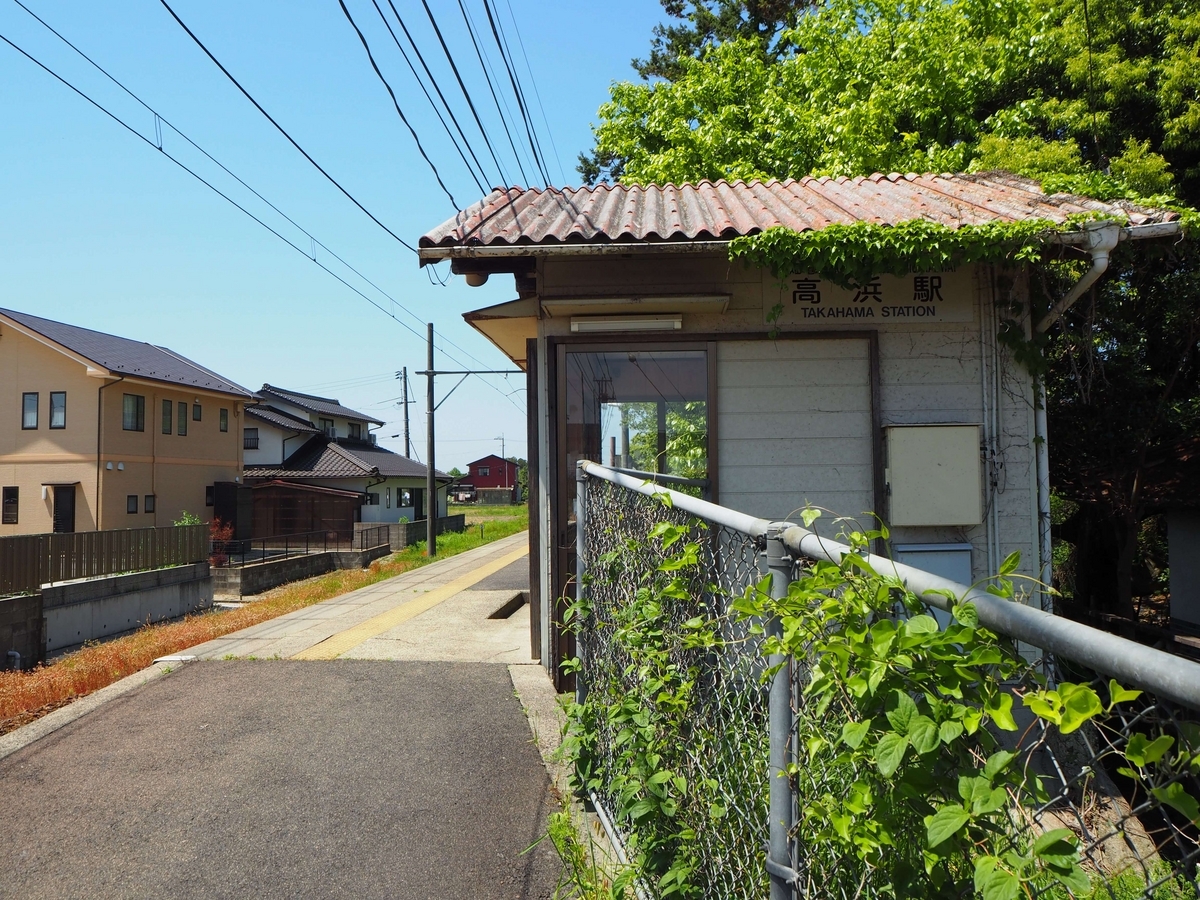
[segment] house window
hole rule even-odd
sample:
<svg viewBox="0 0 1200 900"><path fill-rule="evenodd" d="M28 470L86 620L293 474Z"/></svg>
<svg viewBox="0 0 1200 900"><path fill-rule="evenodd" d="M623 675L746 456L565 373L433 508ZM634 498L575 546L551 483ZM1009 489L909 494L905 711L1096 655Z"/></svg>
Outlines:
<svg viewBox="0 0 1200 900"><path fill-rule="evenodd" d="M219 430L222 432L228 432L228 408L219 408Z"/></svg>
<svg viewBox="0 0 1200 900"><path fill-rule="evenodd" d="M50 417L49 428L54 429L64 429L66 422L66 392L50 392Z"/></svg>
<svg viewBox="0 0 1200 900"><path fill-rule="evenodd" d="M397 488L397 503L398 507L407 508L413 506L412 490L408 489L403 489Z"/></svg>
<svg viewBox="0 0 1200 900"><path fill-rule="evenodd" d="M139 500L138 495L127 495L127 514L135 514L138 512Z"/></svg>
<svg viewBox="0 0 1200 900"><path fill-rule="evenodd" d="M480 477L486 477L490 475L490 466L482 466L478 468L478 473Z"/></svg>
<svg viewBox="0 0 1200 900"><path fill-rule="evenodd" d="M173 430L173 412L174 406L173 401L167 399L162 400L162 434L171 434Z"/></svg>
<svg viewBox="0 0 1200 900"><path fill-rule="evenodd" d="M28 430L38 429L39 394L35 392L31 393L23 393L22 398L22 429Z"/></svg>
<svg viewBox="0 0 1200 900"><path fill-rule="evenodd" d="M18 524L19 498L19 488L16 486L3 486L2 503L2 524Z"/></svg>
<svg viewBox="0 0 1200 900"><path fill-rule="evenodd" d="M366 505L376 506L380 504L380 495L376 492L369 492L367 495L367 500Z"/></svg>
<svg viewBox="0 0 1200 900"><path fill-rule="evenodd" d="M212 484L205 487L205 503L206 507L210 507L214 506L215 488Z"/></svg>
<svg viewBox="0 0 1200 900"><path fill-rule="evenodd" d="M188 406L186 402L178 402L177 431L178 435L182 436L186 436L188 432L187 420Z"/></svg>
<svg viewBox="0 0 1200 900"><path fill-rule="evenodd" d="M348 428L348 437L355 440L361 439L361 427L359 423L349 423Z"/></svg>
<svg viewBox="0 0 1200 900"><path fill-rule="evenodd" d="M144 512L149 513L155 512L156 499L156 495L152 494L148 494L144 496Z"/></svg>
<svg viewBox="0 0 1200 900"><path fill-rule="evenodd" d="M192 406L192 420L198 422L202 420L202 408L200 404L194 403Z"/></svg>
<svg viewBox="0 0 1200 900"><path fill-rule="evenodd" d="M145 428L145 397L141 395L123 394L123 430L143 432Z"/></svg>
<svg viewBox="0 0 1200 900"><path fill-rule="evenodd" d="M385 507L391 509L391 488L385 488Z"/></svg>
<svg viewBox="0 0 1200 900"><path fill-rule="evenodd" d="M319 418L319 426L324 435L331 438L336 437L336 433L333 419Z"/></svg>
<svg viewBox="0 0 1200 900"><path fill-rule="evenodd" d="M259 431L257 427L252 428L243 428L243 449L248 450L255 450L259 448Z"/></svg>

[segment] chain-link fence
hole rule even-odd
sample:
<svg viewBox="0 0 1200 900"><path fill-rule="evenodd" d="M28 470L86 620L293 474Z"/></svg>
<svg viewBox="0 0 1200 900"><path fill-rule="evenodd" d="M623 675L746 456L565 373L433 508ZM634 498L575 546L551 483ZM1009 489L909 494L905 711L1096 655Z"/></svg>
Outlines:
<svg viewBox="0 0 1200 900"><path fill-rule="evenodd" d="M667 893L661 878L668 856L698 897L905 897L893 870L836 842L815 837L828 823L815 821L823 797L844 797L859 789L845 753L807 754L805 748L837 745L854 714L852 699L813 706L809 659L793 659L771 679L761 650L763 628L731 608L736 599L774 573L774 593L818 558L837 562L847 548L795 526L784 528L585 462L581 467L579 518L581 597L577 628L582 706L594 717L585 726L592 738L578 760L580 776L615 837L643 865L642 894ZM991 854L997 871L963 872L945 896L1092 898L1171 900L1197 896L1197 864L1200 860L1200 665L876 557L866 557L881 570L886 566L927 603L945 608L951 604L934 589L968 597L979 610L980 625L1042 653L1008 679L1017 731L991 731L1020 775L1005 784L1001 823L972 854ZM1022 698L1067 684L1090 685L1100 704L1080 727L1055 726L1049 716L1022 715ZM970 785L932 784L930 791L971 808ZM923 847L926 830L918 818L912 833L888 838ZM652 770L679 776L656 799ZM685 546L694 556L681 566Z"/></svg>

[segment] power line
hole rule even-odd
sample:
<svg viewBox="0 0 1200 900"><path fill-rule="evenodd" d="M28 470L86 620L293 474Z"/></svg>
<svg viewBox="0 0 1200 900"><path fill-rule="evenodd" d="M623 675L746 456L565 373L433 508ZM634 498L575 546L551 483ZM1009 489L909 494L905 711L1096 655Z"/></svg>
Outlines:
<svg viewBox="0 0 1200 900"><path fill-rule="evenodd" d="M357 35L364 48L371 66L389 94L398 115L409 131L421 155L433 172L439 185L446 194L457 212L461 208L443 181L436 167L425 151L416 132L404 114L397 100L395 93L376 63L367 41L361 30L357 26L343 0L338 0L341 9Z"/></svg>
<svg viewBox="0 0 1200 900"><path fill-rule="evenodd" d="M524 99L523 93L513 67L510 62L506 38L502 39L502 23L498 22L498 15L493 17L490 0L483 0L483 5L501 56L510 79L534 157L545 183L549 184L550 180L543 162L540 148Z"/></svg>
<svg viewBox="0 0 1200 900"><path fill-rule="evenodd" d="M350 193L308 154L274 118L268 113L207 48L174 11L165 0L160 0L161 3L188 35L221 71L273 126L332 184L383 230L412 252L417 253L416 249L384 224Z"/></svg>
<svg viewBox="0 0 1200 900"><path fill-rule="evenodd" d="M421 0L422 4L433 27L436 35L474 118L491 156L499 171L502 182L506 185L510 183L502 167L492 144L464 82L457 66L451 54L427 0Z"/></svg>
<svg viewBox="0 0 1200 900"><path fill-rule="evenodd" d="M475 183L482 195L487 193L483 184L463 152L461 147L448 126L440 110L422 81L404 48L399 41L377 0L372 0L372 3L413 75L414 79L420 87L430 104ZM483 170L452 112L447 105L447 110L459 133L480 172ZM430 78L440 98L441 92L414 43L413 48ZM408 32L398 14L396 13L398 21L408 37ZM395 13L395 6L391 7Z"/></svg>
<svg viewBox="0 0 1200 900"><path fill-rule="evenodd" d="M458 0L458 5L468 29L469 35L479 61L505 133L508 140L523 181L528 186L529 180L523 166L513 138L508 126L507 120L496 92L492 77L485 62L476 37L473 24L462 1Z"/></svg>
<svg viewBox="0 0 1200 900"><path fill-rule="evenodd" d="M274 228L170 153L160 143L145 136L97 101L2 34L1 40L139 139L155 149L198 181L355 293L417 337L424 340L423 336L376 301L311 255L307 251ZM278 212L277 208L218 161L179 131L116 79L35 14L35 18L137 101L186 140ZM417 318L413 313L336 255L328 251L410 316ZM448 339L442 338L443 343L453 346L469 358L481 364L481 360ZM281 215L317 244L322 245L304 229L280 211ZM511 397L491 382L483 382L511 402ZM454 361L466 366L462 361L444 347L438 348Z"/></svg>
<svg viewBox="0 0 1200 900"><path fill-rule="evenodd" d="M517 25L512 7L511 0L506 0L506 3L526 66L542 116L551 145L554 152L556 165L560 173L560 177L565 185L566 177L561 164L561 160L553 136L553 132L547 117L537 85L537 80L532 71L519 26Z"/></svg>

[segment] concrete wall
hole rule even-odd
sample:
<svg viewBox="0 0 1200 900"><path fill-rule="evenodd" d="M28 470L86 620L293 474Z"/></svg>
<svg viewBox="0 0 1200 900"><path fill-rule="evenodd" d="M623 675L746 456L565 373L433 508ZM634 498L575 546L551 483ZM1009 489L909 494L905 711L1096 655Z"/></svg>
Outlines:
<svg viewBox="0 0 1200 900"><path fill-rule="evenodd" d="M8 658L9 651L15 651L20 654L20 668L29 668L43 658L43 627L42 602L40 594L0 599L0 669L12 668L15 663Z"/></svg>
<svg viewBox="0 0 1200 900"><path fill-rule="evenodd" d="M176 618L212 605L213 583L207 562L190 565L117 576L68 582L43 588L42 604L45 621L45 645L47 653L61 652L77 647L87 641L108 638L135 630L148 622Z"/></svg>
<svg viewBox="0 0 1200 900"><path fill-rule="evenodd" d="M393 523L389 526L390 547L394 551L398 551L427 539L428 533L426 519L415 522ZM461 532L465 530L465 514L455 514L457 515L440 517L437 523L437 534ZM370 523L355 523L356 534L363 530L380 526Z"/></svg>
<svg viewBox="0 0 1200 900"><path fill-rule="evenodd" d="M283 584L308 578L338 569L366 568L373 561L391 553L393 549L387 545L365 551L322 552L269 561L242 567L213 569L213 589L216 594L230 596L252 596Z"/></svg>

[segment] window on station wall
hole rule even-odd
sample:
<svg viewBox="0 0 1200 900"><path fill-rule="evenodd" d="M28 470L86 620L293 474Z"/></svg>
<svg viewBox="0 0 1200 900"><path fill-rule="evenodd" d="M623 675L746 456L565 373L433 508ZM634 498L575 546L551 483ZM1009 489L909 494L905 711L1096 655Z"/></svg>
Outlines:
<svg viewBox="0 0 1200 900"><path fill-rule="evenodd" d="M219 408L219 430L222 432L228 432L228 408Z"/></svg>
<svg viewBox="0 0 1200 900"><path fill-rule="evenodd" d="M22 430L34 430L38 428L38 418L39 394L35 392L27 392L22 394Z"/></svg>
<svg viewBox="0 0 1200 900"><path fill-rule="evenodd" d="M19 524L19 486L5 486L2 490L2 524Z"/></svg>
<svg viewBox="0 0 1200 900"><path fill-rule="evenodd" d="M171 434L173 430L173 412L174 406L172 401L165 398L162 402L162 434Z"/></svg>
<svg viewBox="0 0 1200 900"><path fill-rule="evenodd" d="M123 409L122 424L123 430L141 432L145 430L145 397L141 395L123 394Z"/></svg>
<svg viewBox="0 0 1200 900"><path fill-rule="evenodd" d="M156 506L156 495L152 494L148 494L144 496L144 504L143 508L146 513L151 513L155 512Z"/></svg>
<svg viewBox="0 0 1200 900"><path fill-rule="evenodd" d="M178 403L177 432L181 436L186 436L188 432L188 404L182 401Z"/></svg>
<svg viewBox="0 0 1200 900"><path fill-rule="evenodd" d="M202 421L202 406L198 403L192 403L192 420L197 422Z"/></svg>
<svg viewBox="0 0 1200 900"><path fill-rule="evenodd" d="M648 472L664 473L699 480L708 478L708 352L703 349L669 350L640 350L566 351L566 455L568 492L573 493L575 464L582 459ZM700 494L702 489L693 487L686 492Z"/></svg>
<svg viewBox="0 0 1200 900"><path fill-rule="evenodd" d="M138 495L135 494L131 495L127 495L127 514L135 514L138 512L139 504L139 499Z"/></svg>

